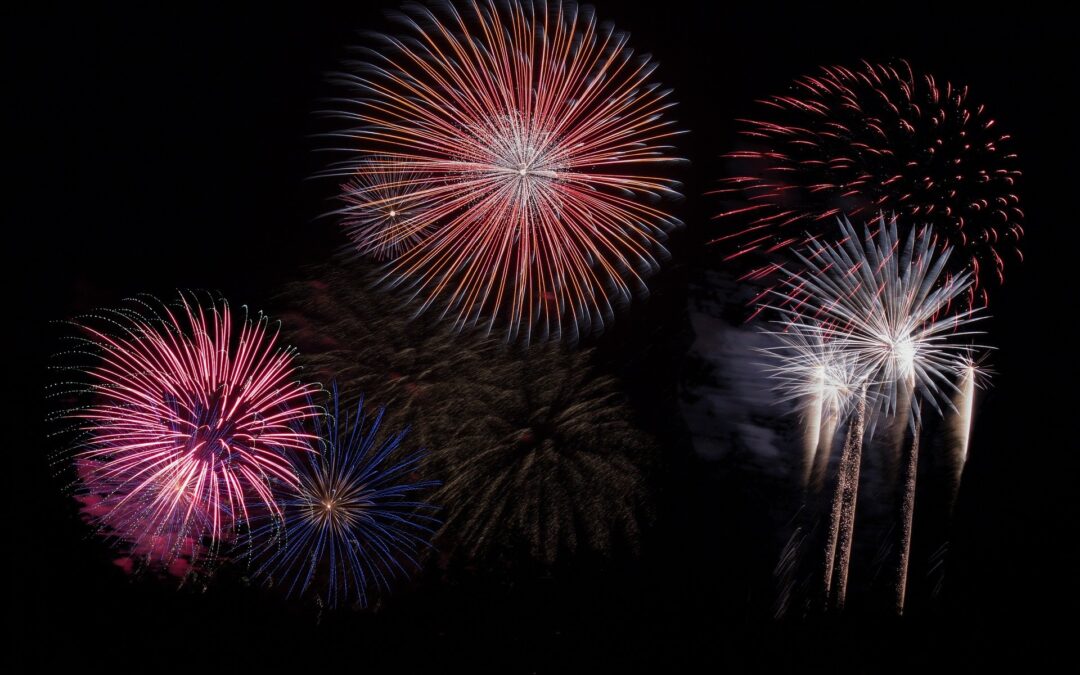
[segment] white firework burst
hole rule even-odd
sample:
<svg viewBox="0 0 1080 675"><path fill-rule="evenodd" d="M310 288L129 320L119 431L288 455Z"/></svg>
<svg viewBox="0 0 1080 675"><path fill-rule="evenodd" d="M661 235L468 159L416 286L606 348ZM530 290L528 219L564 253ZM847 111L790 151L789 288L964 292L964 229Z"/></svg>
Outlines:
<svg viewBox="0 0 1080 675"><path fill-rule="evenodd" d="M877 408L887 416L895 413L908 395L916 413L920 399L929 402L940 414L942 405L952 408L951 395L957 391L953 380L967 368L979 346L970 343L971 337L980 333L968 327L982 318L979 308L963 309L958 299L973 283L968 272L953 276L945 271L951 248L939 246L930 227L912 229L903 240L898 234L896 219L880 218L875 232L865 227L862 237L846 218L839 221L841 237L837 243L812 242L807 252L798 254L803 269L789 272L782 290L777 291L790 315L796 312L805 331L819 333L819 339L852 361L869 387Z"/></svg>
<svg viewBox="0 0 1080 675"><path fill-rule="evenodd" d="M815 324L802 321L790 313L781 330L764 331L775 344L759 351L770 358L765 370L773 381L773 388L780 402L793 402L804 412L812 409L828 411L842 419L849 413L857 394L865 383L866 373L855 355L845 348L843 341L831 339Z"/></svg>

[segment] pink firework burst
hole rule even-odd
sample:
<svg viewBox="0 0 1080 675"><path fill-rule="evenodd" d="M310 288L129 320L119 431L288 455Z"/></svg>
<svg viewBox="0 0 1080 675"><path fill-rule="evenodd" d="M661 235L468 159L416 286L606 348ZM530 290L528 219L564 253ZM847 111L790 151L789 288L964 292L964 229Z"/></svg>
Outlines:
<svg viewBox="0 0 1080 675"><path fill-rule="evenodd" d="M473 0L462 12L447 4L442 16L418 6L401 18L407 36L384 38L386 45L342 80L354 93L343 115L357 126L340 134L360 160L349 160L331 172L351 178L344 188L346 200L378 193L379 188L357 191L357 185L384 185L389 173L406 171L415 177L393 181L394 201L413 214L403 227L385 228L378 238L390 250L399 242L407 244L389 266L387 281L411 288L423 311L436 304L459 326L486 323L488 331L504 318L508 337L573 335L601 327L614 308L645 288L644 279L658 268L658 258L666 254L660 242L677 221L656 206L662 197L677 196L675 181L656 174L680 159L671 156L670 139L678 133L664 116L672 105L667 93L649 80L656 66L646 58L634 59L625 35L598 26L590 12L562 2ZM370 231L366 228L356 248L369 253Z"/></svg>
<svg viewBox="0 0 1080 675"><path fill-rule="evenodd" d="M1024 215L1016 189L1020 174L1008 134L1002 133L983 105L972 100L966 87L956 87L927 74L917 75L905 61L890 65L863 63L860 68L828 67L794 82L790 93L760 101L764 109L761 119L741 120L746 148L728 154L733 173L717 192L725 197L727 206L717 217L732 227L713 240L730 246L729 259L753 253L755 268L747 278L766 278L779 267L771 253L808 244L823 235L831 240L838 215L866 223L885 213L895 213L911 224L928 226L957 251L953 272L970 271L974 280L967 304L986 303L986 281L1004 282L1005 256L1022 257L1019 249Z"/></svg>
<svg viewBox="0 0 1080 675"><path fill-rule="evenodd" d="M182 295L177 307L141 299L124 308L95 315L77 323L84 334L76 353L95 355L94 364L82 370L89 380L78 391L89 396L89 404L61 412L59 416L72 422L80 434L75 454L83 513L107 535L125 543L131 555L180 570L196 558L214 552L220 542L233 539L239 527L255 514L278 513L275 489L297 484L288 454L310 451L310 436L298 428L301 421L318 413L309 397L315 388L294 381L293 353L275 346L277 335L263 316L235 321L227 302L201 307L196 298Z"/></svg>

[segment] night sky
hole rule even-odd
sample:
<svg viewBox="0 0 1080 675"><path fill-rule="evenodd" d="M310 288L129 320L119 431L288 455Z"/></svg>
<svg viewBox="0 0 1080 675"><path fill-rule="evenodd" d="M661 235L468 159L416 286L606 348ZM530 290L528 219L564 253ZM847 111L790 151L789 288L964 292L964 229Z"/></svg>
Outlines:
<svg viewBox="0 0 1080 675"><path fill-rule="evenodd" d="M688 134L679 141L685 199L672 207L687 226L670 236L671 258L650 284L651 295L621 314L603 336L588 338L601 368L621 380L639 426L659 439L662 451L653 481L659 511L638 555L579 559L546 570L523 560L508 570L447 576L423 571L372 611L315 615L226 572L203 589L123 573L81 519L48 457L55 451L44 398L47 364L62 331L51 323L141 292L167 297L177 288L218 289L234 303L268 308L279 287L342 246L342 235L332 219L317 217L332 207L335 182L310 178L325 164L313 135L327 128L316 112L337 92L325 78L370 31L390 28L382 12L394 3L280 2L246 9L186 5L169 10L41 7L30 15L4 10L8 159L4 221L7 241L9 361L13 366L7 481L9 583L17 599L6 602L15 648L5 654L29 667L99 663L122 671L295 663L306 667L335 664L359 672L404 672L461 667L480 672L655 671L773 672L793 670L892 672L920 667L1051 664L1064 645L1050 614L1076 614L1077 457L1070 395L1074 337L1069 330L1077 238L1074 112L1066 103L1075 82L1070 28L1062 18L1035 12L1030 4L945 10L939 2L868 6L852 13L760 2L734 4L672 1L658 3L597 2L597 16L631 33L633 48L660 61L655 78L675 90L675 117ZM689 374L691 288L709 271L724 271L720 251L704 243L717 235L716 202L705 194L725 174L720 155L735 145L736 119L754 113L754 100L784 90L791 79L823 65L896 58L970 88L1014 138L1024 174L1025 263L1009 265L1007 283L992 295L989 341L995 346L993 387L982 397L960 498L949 531L946 585L937 599L922 595L902 621L875 607L857 605L843 615L774 619L775 582L772 572L798 497L783 474L735 452L715 461L697 456L677 400Z"/></svg>

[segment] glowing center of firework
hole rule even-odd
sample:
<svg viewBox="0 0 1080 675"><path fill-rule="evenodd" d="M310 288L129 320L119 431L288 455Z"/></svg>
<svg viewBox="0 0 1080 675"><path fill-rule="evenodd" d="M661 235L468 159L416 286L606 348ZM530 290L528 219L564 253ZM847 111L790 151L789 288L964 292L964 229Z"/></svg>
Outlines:
<svg viewBox="0 0 1080 675"><path fill-rule="evenodd" d="M914 373L914 369L917 352L917 346L909 336L904 336L892 342L891 349L891 354L899 374L906 377Z"/></svg>
<svg viewBox="0 0 1080 675"><path fill-rule="evenodd" d="M389 215L391 218L396 217L397 213L396 210L392 209L389 211Z"/></svg>
<svg viewBox="0 0 1080 675"><path fill-rule="evenodd" d="M559 167L551 154L555 145L552 134L515 115L497 120L491 127L477 134L477 143L482 147L483 163L488 165L493 178L506 181L508 187L521 192L523 197L528 200L549 199L555 194L545 186L558 176ZM545 197L538 193L543 190Z"/></svg>
<svg viewBox="0 0 1080 675"><path fill-rule="evenodd" d="M822 382L822 400L835 407L848 393L848 387L844 382L833 377L827 375Z"/></svg>

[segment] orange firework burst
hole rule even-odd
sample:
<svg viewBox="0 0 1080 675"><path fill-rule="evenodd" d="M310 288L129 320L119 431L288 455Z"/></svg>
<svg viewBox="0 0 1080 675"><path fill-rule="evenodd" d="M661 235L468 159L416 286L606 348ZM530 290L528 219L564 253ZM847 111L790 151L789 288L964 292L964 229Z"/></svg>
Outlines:
<svg viewBox="0 0 1080 675"><path fill-rule="evenodd" d="M421 310L436 305L459 326L506 321L508 337L557 337L600 328L616 306L644 288L644 279L657 268L665 232L678 222L656 206L661 196L677 196L675 181L657 174L675 162L669 140L678 133L664 116L673 103L650 78L656 66L646 58L634 59L625 35L598 26L590 12L560 2L475 0L462 12L447 4L441 15L417 6L401 17L407 37L383 37L386 44L342 80L354 93L342 115L356 125L342 134L354 155L331 173L347 177L343 195L349 204L410 214L406 219L384 219L350 230L359 252L373 253L371 242L379 241L378 252L395 254L385 279L405 286L422 299Z"/></svg>

